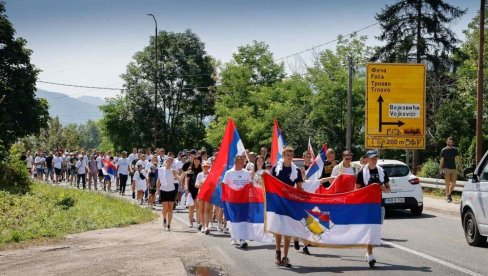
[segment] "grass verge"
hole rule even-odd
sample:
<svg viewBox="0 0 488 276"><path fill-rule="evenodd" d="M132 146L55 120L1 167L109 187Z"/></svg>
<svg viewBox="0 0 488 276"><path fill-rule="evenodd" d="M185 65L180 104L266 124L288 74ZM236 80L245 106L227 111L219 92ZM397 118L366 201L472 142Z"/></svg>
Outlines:
<svg viewBox="0 0 488 276"><path fill-rule="evenodd" d="M108 195L78 190L61 188L35 182L27 194L21 195L0 191L0 250L8 245L25 241L49 238L60 238L68 234L98 229L123 226L151 221L157 216L148 209L142 208L125 200Z"/></svg>
<svg viewBox="0 0 488 276"><path fill-rule="evenodd" d="M441 189L427 188L423 188L424 194L424 195L432 197L442 199L446 199L445 190ZM453 200L457 202L461 200L461 192L454 191L452 194L452 196Z"/></svg>

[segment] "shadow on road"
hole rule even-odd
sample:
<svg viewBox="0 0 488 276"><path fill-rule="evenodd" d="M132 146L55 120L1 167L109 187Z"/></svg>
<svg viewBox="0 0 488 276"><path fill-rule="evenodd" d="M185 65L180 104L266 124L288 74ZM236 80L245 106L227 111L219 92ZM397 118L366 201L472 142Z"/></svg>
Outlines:
<svg viewBox="0 0 488 276"><path fill-rule="evenodd" d="M395 265L386 263L382 263L378 262L376 268L369 268L365 262L365 265L360 267L349 267L345 266L331 267L310 267L294 266L288 269L297 273L301 273L305 274L310 273L327 273L325 272L334 273L357 272L366 271L403 271L407 272L411 271L426 272L432 272L432 269L429 267L418 267L402 265Z"/></svg>
<svg viewBox="0 0 488 276"><path fill-rule="evenodd" d="M385 219L389 220L408 219L416 219L414 220L420 219L424 219L433 218L437 217L437 216L430 214L426 214L424 213L420 216L413 216L409 210L387 210L385 215Z"/></svg>
<svg viewBox="0 0 488 276"><path fill-rule="evenodd" d="M386 238L382 238L382 241L395 242L408 242L408 240L404 239L398 239Z"/></svg>

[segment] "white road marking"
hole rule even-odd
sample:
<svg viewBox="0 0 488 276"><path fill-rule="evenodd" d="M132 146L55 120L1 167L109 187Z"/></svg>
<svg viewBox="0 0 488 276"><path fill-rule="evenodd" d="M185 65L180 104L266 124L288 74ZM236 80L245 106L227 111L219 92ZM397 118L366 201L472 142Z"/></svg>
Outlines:
<svg viewBox="0 0 488 276"><path fill-rule="evenodd" d="M462 267L456 265L440 259L434 257L418 251L390 242L384 241L382 243L384 244L401 250L418 256L437 263L453 269L473 276L481 276L483 275Z"/></svg>

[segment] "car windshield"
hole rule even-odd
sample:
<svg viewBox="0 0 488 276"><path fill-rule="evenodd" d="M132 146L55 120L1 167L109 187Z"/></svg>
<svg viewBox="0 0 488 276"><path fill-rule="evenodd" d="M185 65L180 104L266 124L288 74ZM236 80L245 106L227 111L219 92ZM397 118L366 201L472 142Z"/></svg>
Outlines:
<svg viewBox="0 0 488 276"><path fill-rule="evenodd" d="M388 165L384 164L386 165L381 165L384 170L388 176L389 177L403 177L408 175L410 171L408 166L402 165Z"/></svg>

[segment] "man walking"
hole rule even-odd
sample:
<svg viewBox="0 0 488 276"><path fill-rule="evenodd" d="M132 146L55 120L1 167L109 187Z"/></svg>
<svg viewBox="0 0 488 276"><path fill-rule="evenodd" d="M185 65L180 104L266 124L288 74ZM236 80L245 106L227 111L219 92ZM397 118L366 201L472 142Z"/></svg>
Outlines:
<svg viewBox="0 0 488 276"><path fill-rule="evenodd" d="M452 197L451 195L456 185L457 175L457 168L459 168L460 160L458 150L453 145L454 143L452 137L448 137L446 141L447 146L442 149L440 155L440 169L443 176L444 174L446 199L448 203L452 202Z"/></svg>

